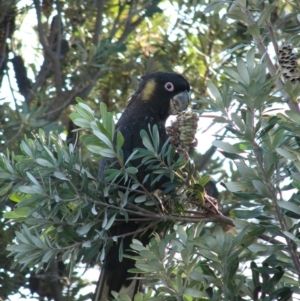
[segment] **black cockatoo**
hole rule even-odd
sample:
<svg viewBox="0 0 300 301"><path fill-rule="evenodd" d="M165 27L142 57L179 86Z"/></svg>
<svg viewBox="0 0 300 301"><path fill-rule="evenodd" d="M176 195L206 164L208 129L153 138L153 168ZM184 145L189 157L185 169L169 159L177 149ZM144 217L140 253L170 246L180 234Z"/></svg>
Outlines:
<svg viewBox="0 0 300 301"><path fill-rule="evenodd" d="M151 129L157 124L160 140L160 149L168 139L165 126L165 122L170 115L175 115L187 108L189 101L189 94L190 88L189 84L185 78L178 74L166 72L155 72L143 76L140 82L137 90L130 98L127 106L116 125L116 130L121 132L125 140L122 148L125 161L132 153L135 148L144 148L140 134L142 128L148 132L149 124ZM107 252L95 295L94 301L105 301L112 298L111 291L122 292L126 293L132 298L138 288L138 282L127 279L134 276L126 271L134 267L134 261L124 257L120 263L119 258L119 245L115 242ZM138 224L134 222L130 222L116 225L111 228L113 235L120 235L133 232L138 229ZM141 159L131 161L132 166L138 167L137 179L142 182L147 173L146 167L141 165ZM143 184L150 191L158 189L162 189L163 181L160 181L151 186L150 180ZM101 160L100 167L99 177L103 179L106 166L112 163ZM125 236L123 240L123 250L129 249L133 236ZM149 241L149 233L137 238L146 245ZM113 167L116 168L116 163Z"/></svg>

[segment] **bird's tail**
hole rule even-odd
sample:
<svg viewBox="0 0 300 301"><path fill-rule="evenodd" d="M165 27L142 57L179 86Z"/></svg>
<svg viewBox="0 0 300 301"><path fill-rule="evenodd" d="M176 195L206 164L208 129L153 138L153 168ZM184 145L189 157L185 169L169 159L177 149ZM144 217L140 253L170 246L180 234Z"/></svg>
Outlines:
<svg viewBox="0 0 300 301"><path fill-rule="evenodd" d="M119 259L119 255L120 243L114 243L110 248L107 254L102 268L97 285L94 296L93 301L107 301L113 299L112 291L119 293L124 293L133 299L134 295L139 291L140 281L137 275L127 272L135 267L135 261L129 258L123 257L121 261ZM118 231L113 234L117 235L130 233L134 233L138 228L138 224L129 222L119 225L118 226ZM133 235L126 236L126 234L123 239L123 248L125 252L129 249L132 242ZM147 244L143 235L143 243ZM128 279L133 278L135 279Z"/></svg>

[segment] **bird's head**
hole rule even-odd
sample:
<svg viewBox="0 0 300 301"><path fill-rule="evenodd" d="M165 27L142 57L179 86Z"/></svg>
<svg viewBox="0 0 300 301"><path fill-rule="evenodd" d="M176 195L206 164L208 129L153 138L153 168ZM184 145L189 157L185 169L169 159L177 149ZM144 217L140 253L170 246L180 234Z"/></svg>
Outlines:
<svg viewBox="0 0 300 301"><path fill-rule="evenodd" d="M150 73L142 77L139 87L136 93L137 99L146 105L149 104L149 107L153 108L155 113L159 114L159 117L165 120L171 115L175 115L183 111L187 108L189 101L189 96L190 86L188 82L184 77L180 75L175 73L163 72L157 72L153 73Z"/></svg>

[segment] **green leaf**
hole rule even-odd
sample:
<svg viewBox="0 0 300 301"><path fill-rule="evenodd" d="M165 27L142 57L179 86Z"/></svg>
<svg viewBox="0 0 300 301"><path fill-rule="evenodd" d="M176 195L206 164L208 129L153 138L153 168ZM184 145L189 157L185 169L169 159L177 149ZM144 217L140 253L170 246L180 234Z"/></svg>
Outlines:
<svg viewBox="0 0 300 301"><path fill-rule="evenodd" d="M237 9L233 9L235 10L232 10L227 13L227 17L232 19L235 20L241 21L243 23L248 24L248 20L246 15L244 13Z"/></svg>
<svg viewBox="0 0 300 301"><path fill-rule="evenodd" d="M233 68L225 67L224 68L225 73L229 75L229 76L237 81L242 83L247 84L244 80L239 73L236 72Z"/></svg>
<svg viewBox="0 0 300 301"><path fill-rule="evenodd" d="M184 289L184 294L185 294L194 298L198 298L205 297L205 298L207 297L206 293L205 293L193 288L188 288Z"/></svg>
<svg viewBox="0 0 300 301"><path fill-rule="evenodd" d="M95 222L91 222L89 223L88 223L78 228L76 232L80 235L82 236L87 234L91 228L93 225L94 227Z"/></svg>
<svg viewBox="0 0 300 301"><path fill-rule="evenodd" d="M104 228L106 230L107 230L111 227L115 220L117 214L114 214L108 221Z"/></svg>
<svg viewBox="0 0 300 301"><path fill-rule="evenodd" d="M237 148L229 143L218 140L216 140L211 143L216 147L221 149L225 151L225 152L237 154L235 153L242 153L243 151Z"/></svg>
<svg viewBox="0 0 300 301"><path fill-rule="evenodd" d="M74 124L83 129L87 129L91 128L90 121L89 121L86 119L80 117L76 117L75 119L74 114L73 112L70 116L72 119Z"/></svg>
<svg viewBox="0 0 300 301"><path fill-rule="evenodd" d="M108 148L104 148L96 145L87 145L87 149L92 152L100 155L106 158L112 158L116 157L116 155L114 151Z"/></svg>
<svg viewBox="0 0 300 301"><path fill-rule="evenodd" d="M239 129L239 130L243 132L245 129L245 125L242 120L240 116L236 113L232 113L231 116L232 119L236 125Z"/></svg>
<svg viewBox="0 0 300 301"><path fill-rule="evenodd" d="M53 174L55 177L61 180L68 180L68 177L67 179L66 175L59 171L55 171Z"/></svg>
<svg viewBox="0 0 300 301"><path fill-rule="evenodd" d="M267 5L266 4L265 8L261 14L257 22L257 24L260 28L266 20L269 19L270 16L273 10L277 7L276 4L277 3L272 3Z"/></svg>
<svg viewBox="0 0 300 301"><path fill-rule="evenodd" d="M244 83L248 84L250 83L250 79L247 67L245 63L242 59L238 58L240 59L237 59L237 67L238 71L241 76L242 80L243 78Z"/></svg>
<svg viewBox="0 0 300 301"><path fill-rule="evenodd" d="M254 38L259 38L260 34L259 27L258 28L257 24L252 24L248 26L248 31L253 37Z"/></svg>
<svg viewBox="0 0 300 301"><path fill-rule="evenodd" d="M7 212L4 213L3 216L8 219L14 219L23 218L27 217L31 209L30 207L23 207L19 208L15 208L13 211Z"/></svg>
<svg viewBox="0 0 300 301"><path fill-rule="evenodd" d="M8 161L6 157L2 156L1 157L1 158L3 162L4 163L7 170L9 172L12 174L14 174L14 170L12 166L9 161Z"/></svg>
<svg viewBox="0 0 300 301"><path fill-rule="evenodd" d="M139 292L135 294L133 301L143 301L143 294Z"/></svg>
<svg viewBox="0 0 300 301"><path fill-rule="evenodd" d="M184 243L182 244L186 244L187 240L187 235L185 230L183 226L182 225L178 225L176 231L176 232L179 236L180 240Z"/></svg>
<svg viewBox="0 0 300 301"><path fill-rule="evenodd" d="M297 156L289 151L283 148L276 148L276 152L285 158L286 158L290 160L296 160L297 158Z"/></svg>
<svg viewBox="0 0 300 301"><path fill-rule="evenodd" d="M50 262L50 260L54 257L55 253L54 250L48 250L48 252L47 250L43 256L41 261L46 263Z"/></svg>
<svg viewBox="0 0 300 301"><path fill-rule="evenodd" d="M125 169L125 173L126 172L133 175L137 173L138 171L138 169L134 167L128 167Z"/></svg>
<svg viewBox="0 0 300 301"><path fill-rule="evenodd" d="M99 138L101 142L102 141L106 146L108 146L109 149L113 149L113 145L111 140L104 134L98 129L93 129L93 134Z"/></svg>
<svg viewBox="0 0 300 301"><path fill-rule="evenodd" d="M255 218L261 215L263 215L263 212L264 206L260 206L257 208L249 210L245 209L237 209L232 212L234 216L238 218L243 219Z"/></svg>
<svg viewBox="0 0 300 301"><path fill-rule="evenodd" d="M18 187L18 191L19 191L26 194L35 194L35 193L34 189L30 186L29 186L22 185Z"/></svg>
<svg viewBox="0 0 300 301"><path fill-rule="evenodd" d="M146 131L145 130L141 130L140 134L142 139L143 144L145 147L145 148L154 153L155 153L155 151L148 135Z"/></svg>
<svg viewBox="0 0 300 301"><path fill-rule="evenodd" d="M23 140L21 143L21 146L25 153L31 158L33 158L33 154L30 148L27 143Z"/></svg>
<svg viewBox="0 0 300 301"><path fill-rule="evenodd" d="M80 102L79 104L75 106L76 111L85 119L88 119L86 120L90 121L94 120L94 113L90 108L88 105L83 102Z"/></svg>
<svg viewBox="0 0 300 301"><path fill-rule="evenodd" d="M0 189L0 196L3 196L7 194L13 187L14 183L12 181L11 183L3 184Z"/></svg>
<svg viewBox="0 0 300 301"><path fill-rule="evenodd" d="M45 159L39 158L37 158L36 161L39 165L47 167L52 167L52 168L56 166L52 165L54 164Z"/></svg>
<svg viewBox="0 0 300 301"><path fill-rule="evenodd" d="M294 111L288 110L286 110L285 113L288 117L292 119L292 121L293 121L297 124L299 125L300 123L300 117L299 113Z"/></svg>
<svg viewBox="0 0 300 301"><path fill-rule="evenodd" d="M137 196L134 200L135 203L142 203L146 201L147 197L147 195L141 195Z"/></svg>
<svg viewBox="0 0 300 301"><path fill-rule="evenodd" d="M220 99L221 101L222 97L218 89L212 82L208 80L207 83L207 85L209 92L215 100L218 99Z"/></svg>
<svg viewBox="0 0 300 301"><path fill-rule="evenodd" d="M300 207L295 204L288 201L277 201L277 204L282 208L288 210L297 214L300 214Z"/></svg>
<svg viewBox="0 0 300 301"><path fill-rule="evenodd" d="M240 161L241 162L236 162L236 165L238 170L241 175L242 176L248 178L257 178L258 176L257 171L254 169L247 166L244 162Z"/></svg>
<svg viewBox="0 0 300 301"><path fill-rule="evenodd" d="M251 76L255 67L255 47L251 47L247 53L246 62L248 71Z"/></svg>
<svg viewBox="0 0 300 301"><path fill-rule="evenodd" d="M211 12L212 11L213 11L220 6L225 4L226 3L231 2L229 1L214 1L216 2L211 2L207 4L203 12L203 14L206 14Z"/></svg>
<svg viewBox="0 0 300 301"><path fill-rule="evenodd" d="M40 184L34 177L30 172L26 171L26 173L27 177L31 180L30 181L34 183L35 185L40 186Z"/></svg>
<svg viewBox="0 0 300 301"><path fill-rule="evenodd" d="M245 190L251 188L252 186L251 184L238 182L227 182L229 183L225 183L226 188L230 191L232 192L236 192Z"/></svg>
<svg viewBox="0 0 300 301"><path fill-rule="evenodd" d="M258 180L252 180L253 185L256 189L260 195L268 198L272 198L272 196L267 185L264 183Z"/></svg>
<svg viewBox="0 0 300 301"><path fill-rule="evenodd" d="M121 132L119 130L117 133L117 148L120 149L121 149L122 145L123 147L124 142L124 138Z"/></svg>

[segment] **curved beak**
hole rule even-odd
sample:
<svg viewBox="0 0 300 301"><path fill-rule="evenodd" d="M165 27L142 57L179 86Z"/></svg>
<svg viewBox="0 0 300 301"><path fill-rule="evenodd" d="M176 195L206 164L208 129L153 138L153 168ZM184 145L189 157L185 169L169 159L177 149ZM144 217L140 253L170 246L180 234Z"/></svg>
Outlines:
<svg viewBox="0 0 300 301"><path fill-rule="evenodd" d="M174 96L170 101L169 110L169 114L172 115L176 115L180 112L184 111L187 107L189 103L190 97L189 98L189 93L188 91L184 91Z"/></svg>

